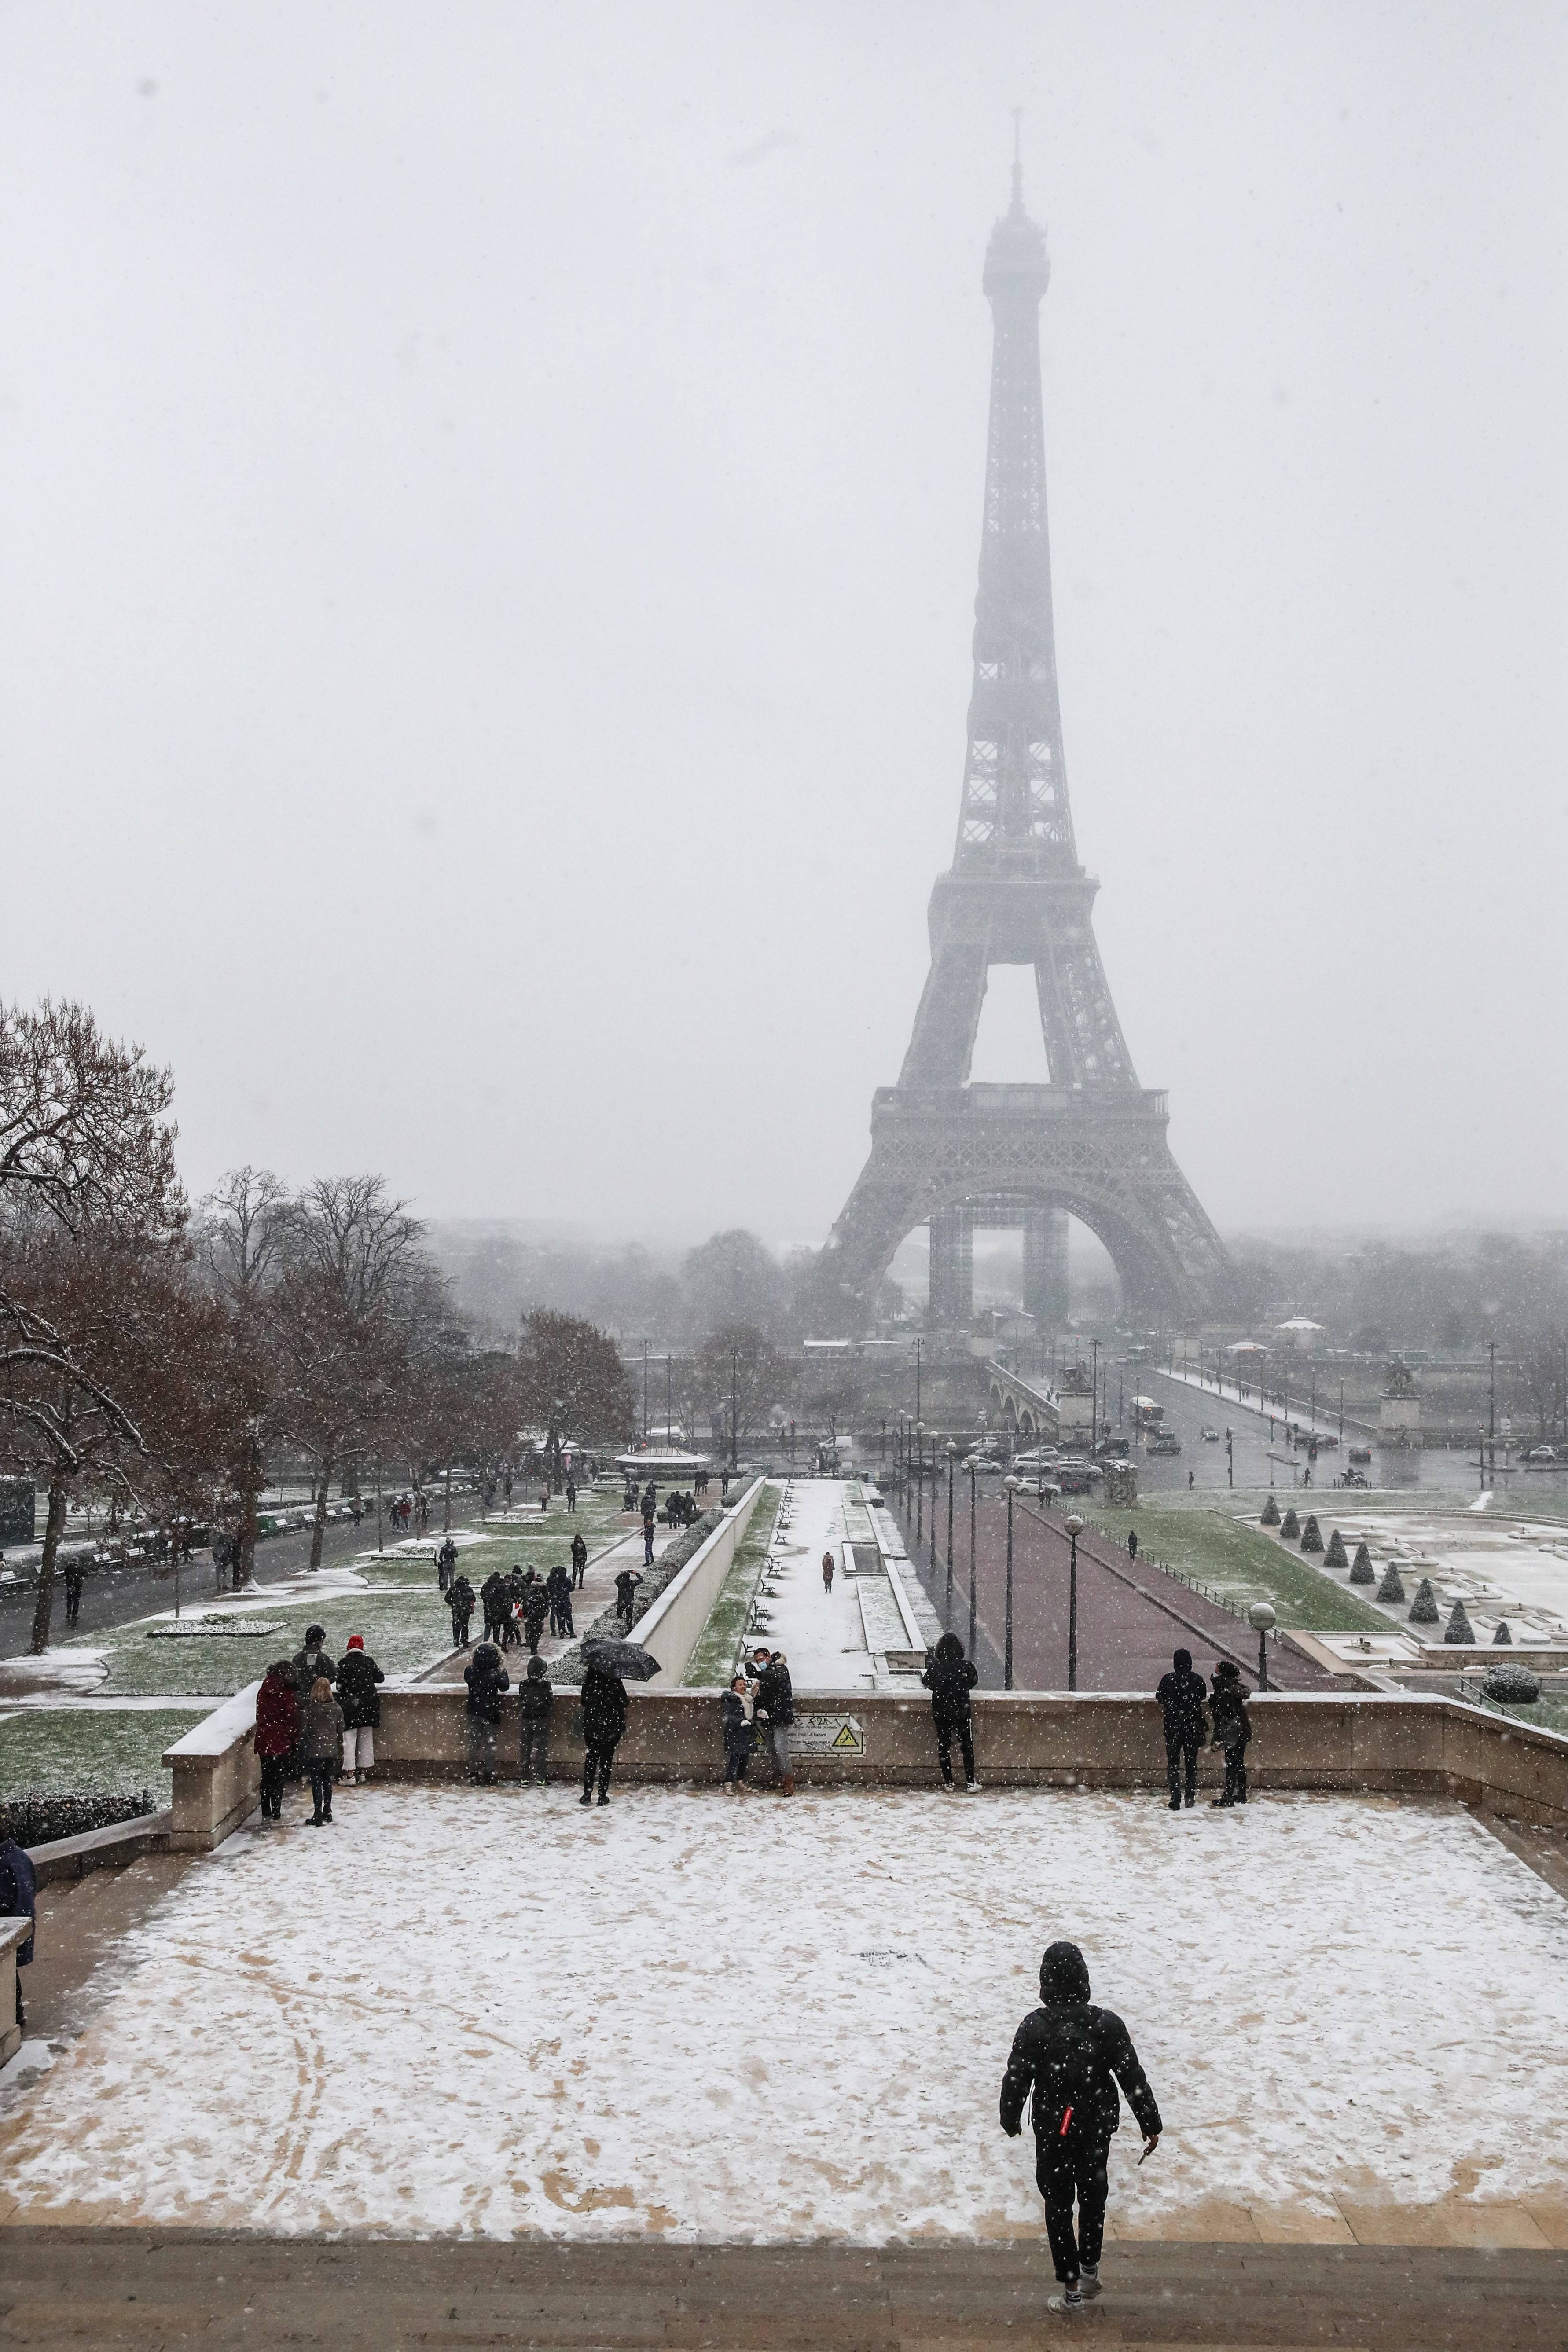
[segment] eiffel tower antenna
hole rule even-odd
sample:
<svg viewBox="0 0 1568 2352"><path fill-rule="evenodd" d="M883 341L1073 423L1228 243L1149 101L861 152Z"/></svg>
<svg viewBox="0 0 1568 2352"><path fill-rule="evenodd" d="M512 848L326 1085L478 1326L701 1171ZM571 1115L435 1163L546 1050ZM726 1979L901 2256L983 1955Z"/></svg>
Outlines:
<svg viewBox="0 0 1568 2352"><path fill-rule="evenodd" d="M823 1307L837 1324L867 1321L892 1253L913 1228L930 1223L930 1328L963 1331L972 1318L973 1231L1023 1227L1026 1309L1045 1326L1066 1320L1066 1221L1075 1213L1100 1237L1121 1277L1125 1313L1146 1327L1190 1318L1224 1286L1229 1264L1218 1237L1168 1150L1166 1097L1140 1087L1107 984L1091 921L1099 881L1079 860L1068 798L1054 633L1043 439L1038 310L1051 274L1045 236L1022 206L1021 110L1016 109L1012 205L988 240L982 282L994 316L994 352L966 747L952 864L933 887L928 915L931 961L898 1084L874 1095L871 1153L819 1264ZM1047 1086L971 1085L969 1069L991 966L1032 966L1049 1077Z"/></svg>

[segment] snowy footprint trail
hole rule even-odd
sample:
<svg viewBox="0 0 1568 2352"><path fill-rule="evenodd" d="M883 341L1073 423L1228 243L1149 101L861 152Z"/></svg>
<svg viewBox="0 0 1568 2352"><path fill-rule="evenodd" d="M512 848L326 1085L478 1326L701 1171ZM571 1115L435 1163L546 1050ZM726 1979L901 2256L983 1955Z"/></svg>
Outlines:
<svg viewBox="0 0 1568 2352"><path fill-rule="evenodd" d="M1172 1821L1160 1800L1062 1793L818 1792L785 1801L634 1787L587 1817L561 1786L541 1794L393 1787L342 1793L331 1833L246 1832L188 1873L128 1948L121 1990L0 2127L0 2166L16 2216L315 2231L643 2234L763 2240L1037 2235L1031 2145L1000 2137L996 2092L1014 2028L1034 2000L1040 1949L1059 1935L1083 1944L1100 2000L1125 2014L1165 2115L1167 2137L1142 2170L1130 2127L1111 2158L1114 2227L1153 2236L1208 2215L1202 2234L1236 2236L1223 2214L1337 2217L1336 2198L1407 2208L1503 2196L1568 2210L1568 2165L1557 2121L1568 2102L1568 1907L1458 1808L1298 1796Z"/></svg>

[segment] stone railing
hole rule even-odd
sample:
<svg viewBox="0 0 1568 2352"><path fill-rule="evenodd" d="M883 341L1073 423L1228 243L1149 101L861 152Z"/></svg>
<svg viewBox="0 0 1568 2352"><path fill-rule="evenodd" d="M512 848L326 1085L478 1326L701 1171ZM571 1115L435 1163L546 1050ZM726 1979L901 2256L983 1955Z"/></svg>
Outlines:
<svg viewBox="0 0 1568 2352"><path fill-rule="evenodd" d="M1412 1694L1262 1694L1248 1700L1255 1731L1247 1761L1253 1788L1450 1797L1547 1825L1568 1828L1568 1739L1453 1700ZM977 1694L973 1708L977 1771L988 1787L1163 1790L1166 1768L1160 1716L1152 1698L1140 1694ZM931 1787L937 1774L930 1706L914 1697L797 1692L796 1778L804 1786ZM168 1752L175 1774L173 1844L188 1849L213 1846L246 1818L257 1801L252 1693L243 1694ZM668 1690L659 1684L630 1691L627 1727L615 1762L620 1781L713 1783L722 1776L719 1694ZM466 1691L447 1685L384 1689L376 1741L377 1778L410 1781L461 1779L467 1769ZM573 1693L559 1693L552 1720L552 1768L563 1779L580 1772L584 1753ZM516 1768L519 1731L514 1691L503 1698L499 1748L503 1773ZM1220 1758L1206 1750L1199 1760L1205 1787L1219 1784Z"/></svg>
<svg viewBox="0 0 1568 2352"><path fill-rule="evenodd" d="M661 1690L679 1684L748 1528L764 1482L755 1478L681 1570L633 1627L632 1638L658 1659L662 1671L654 1686Z"/></svg>
<svg viewBox="0 0 1568 2352"><path fill-rule="evenodd" d="M0 2066L15 2055L21 2043L21 2031L16 2024L16 1999L17 1950L33 1934L33 1923L27 1916L0 1916Z"/></svg>

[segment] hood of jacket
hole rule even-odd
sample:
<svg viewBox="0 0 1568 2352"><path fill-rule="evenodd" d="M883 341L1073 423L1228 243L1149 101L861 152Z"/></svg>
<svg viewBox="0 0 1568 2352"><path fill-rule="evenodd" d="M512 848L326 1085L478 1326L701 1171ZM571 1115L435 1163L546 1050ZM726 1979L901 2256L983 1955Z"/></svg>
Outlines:
<svg viewBox="0 0 1568 2352"><path fill-rule="evenodd" d="M1080 1949L1069 1941L1058 1941L1047 1948L1041 1960L1039 1981L1041 2001L1047 2006L1067 2006L1089 2001L1091 1981Z"/></svg>

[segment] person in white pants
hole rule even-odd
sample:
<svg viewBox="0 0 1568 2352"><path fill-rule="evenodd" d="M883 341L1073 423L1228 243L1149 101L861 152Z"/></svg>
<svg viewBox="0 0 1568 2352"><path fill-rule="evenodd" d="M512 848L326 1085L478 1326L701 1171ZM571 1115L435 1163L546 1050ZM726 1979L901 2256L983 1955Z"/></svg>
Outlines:
<svg viewBox="0 0 1568 2352"><path fill-rule="evenodd" d="M342 1777L344 1785L355 1786L362 1772L368 1778L374 1762L374 1730L379 1727L380 1699L377 1686L385 1679L383 1672L366 1651L361 1635L351 1636L337 1675L337 1696L345 1720L342 1739Z"/></svg>

